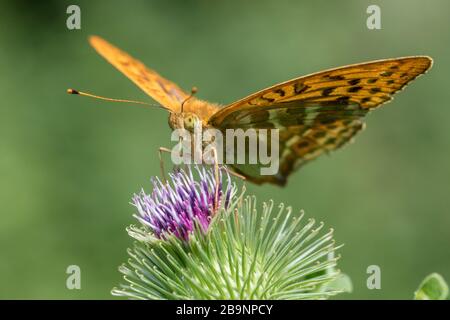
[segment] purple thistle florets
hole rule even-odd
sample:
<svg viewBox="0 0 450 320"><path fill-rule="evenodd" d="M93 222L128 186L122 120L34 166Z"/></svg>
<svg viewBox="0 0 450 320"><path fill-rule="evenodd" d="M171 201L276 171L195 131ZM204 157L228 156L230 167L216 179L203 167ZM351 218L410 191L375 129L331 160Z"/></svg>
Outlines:
<svg viewBox="0 0 450 320"><path fill-rule="evenodd" d="M169 174L169 178L167 183L162 182L157 178L152 179L153 189L151 195L147 194L143 190L138 194L134 194L132 200L132 204L138 209L138 214L134 216L143 224L148 227L157 238L164 239L164 234L173 234L180 239L189 240L189 234L193 231L197 221L203 232L207 231L211 220L218 208L222 207L226 209L229 207L231 199L236 193L236 188L231 182L229 175L227 173L227 186L223 189L221 169L219 170L218 189L214 168L207 169L195 167L198 177L196 180L190 166L187 171L181 170Z"/></svg>

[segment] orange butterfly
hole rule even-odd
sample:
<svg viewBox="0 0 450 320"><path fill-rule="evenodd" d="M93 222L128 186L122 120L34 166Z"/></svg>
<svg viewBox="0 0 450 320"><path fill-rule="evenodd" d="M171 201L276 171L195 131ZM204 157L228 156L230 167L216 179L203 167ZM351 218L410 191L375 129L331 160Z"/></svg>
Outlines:
<svg viewBox="0 0 450 320"><path fill-rule="evenodd" d="M188 125L193 119L201 122L203 128L215 128L223 131L229 128L279 129L280 144L279 149L280 166L278 174L270 176L259 175L259 165L232 165L235 171L255 183L269 183L284 185L292 172L304 164L322 154L336 149L342 146L364 127L363 117L371 110L392 99L393 94L400 90L411 81L428 70L432 64L432 59L427 56L415 56L366 62L323 71L284 82L253 94L229 105L224 106L197 99L126 53L115 47L100 37L92 36L89 41L96 51L166 109L170 112L169 124L174 130L181 121ZM136 102L132 101L105 98L69 89L69 93L89 96L112 101Z"/></svg>

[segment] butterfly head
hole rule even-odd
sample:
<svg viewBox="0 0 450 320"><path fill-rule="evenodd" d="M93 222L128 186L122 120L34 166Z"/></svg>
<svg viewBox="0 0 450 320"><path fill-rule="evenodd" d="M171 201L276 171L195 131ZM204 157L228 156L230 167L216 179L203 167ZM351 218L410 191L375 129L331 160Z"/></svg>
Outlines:
<svg viewBox="0 0 450 320"><path fill-rule="evenodd" d="M194 130L195 126L199 124L201 125L201 121L199 117L195 114L190 112L182 112L178 113L170 113L169 118L169 125L173 130L178 129L185 129L189 131L190 132L194 132Z"/></svg>

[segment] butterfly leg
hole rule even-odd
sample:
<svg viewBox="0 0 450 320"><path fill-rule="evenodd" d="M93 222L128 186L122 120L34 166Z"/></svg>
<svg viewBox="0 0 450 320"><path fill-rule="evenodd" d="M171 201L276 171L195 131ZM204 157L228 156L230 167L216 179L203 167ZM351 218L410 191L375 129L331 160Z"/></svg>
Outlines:
<svg viewBox="0 0 450 320"><path fill-rule="evenodd" d="M213 160L214 160L214 164L216 171L223 170L227 172L227 173L244 181L246 180L246 177L232 170L225 166L223 166L219 168L218 164L219 164L217 153L217 150L214 148L211 149Z"/></svg>
<svg viewBox="0 0 450 320"><path fill-rule="evenodd" d="M238 178L244 181L246 180L246 177L227 168L228 167L223 167L222 169L229 173L229 174Z"/></svg>
<svg viewBox="0 0 450 320"><path fill-rule="evenodd" d="M218 207L219 186L220 185L219 172L219 166L217 152L216 148L212 148L212 152L214 160L214 173L216 182L215 193L214 211L215 213Z"/></svg>
<svg viewBox="0 0 450 320"><path fill-rule="evenodd" d="M163 152L170 153L171 153L171 150L167 148L163 147L160 147L158 151L159 158L160 164L160 166L162 177L164 181L164 182L168 182L167 181L164 168L164 163L162 155Z"/></svg>

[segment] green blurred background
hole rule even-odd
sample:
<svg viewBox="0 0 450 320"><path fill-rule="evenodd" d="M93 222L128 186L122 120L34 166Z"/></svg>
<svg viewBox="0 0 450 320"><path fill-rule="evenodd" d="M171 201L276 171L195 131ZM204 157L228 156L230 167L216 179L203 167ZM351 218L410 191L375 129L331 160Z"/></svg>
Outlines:
<svg viewBox="0 0 450 320"><path fill-rule="evenodd" d="M159 174L158 146L170 146L170 132L165 111L97 101L65 94L66 88L71 87L113 97L148 100L147 96L93 51L87 43L87 35L97 33L187 89L196 84L200 98L228 103L269 85L323 69L375 59L424 54L434 57L434 68L412 84L392 102L368 117L368 129L358 136L355 143L316 161L294 174L286 188L248 186L249 192L257 194L260 200L272 198L277 202L284 201L335 228L337 241L344 244L340 266L354 281L354 293L338 296L347 299L410 299L421 279L430 272L439 272L450 281L450 208L450 136L448 122L450 118L448 79L450 72L450 3L445 1L193 1L2 1L0 5L0 96L0 298L110 299L110 289L122 280L116 267L127 259L126 248L132 243L124 229L133 222L130 196L142 186L149 190L149 177ZM82 29L71 31L66 28L66 9L69 4L80 4ZM66 267L72 264L81 266L81 290L66 290ZM382 30L368 30L366 8L371 4L381 5ZM381 266L382 290L368 290L366 268L373 264Z"/></svg>

